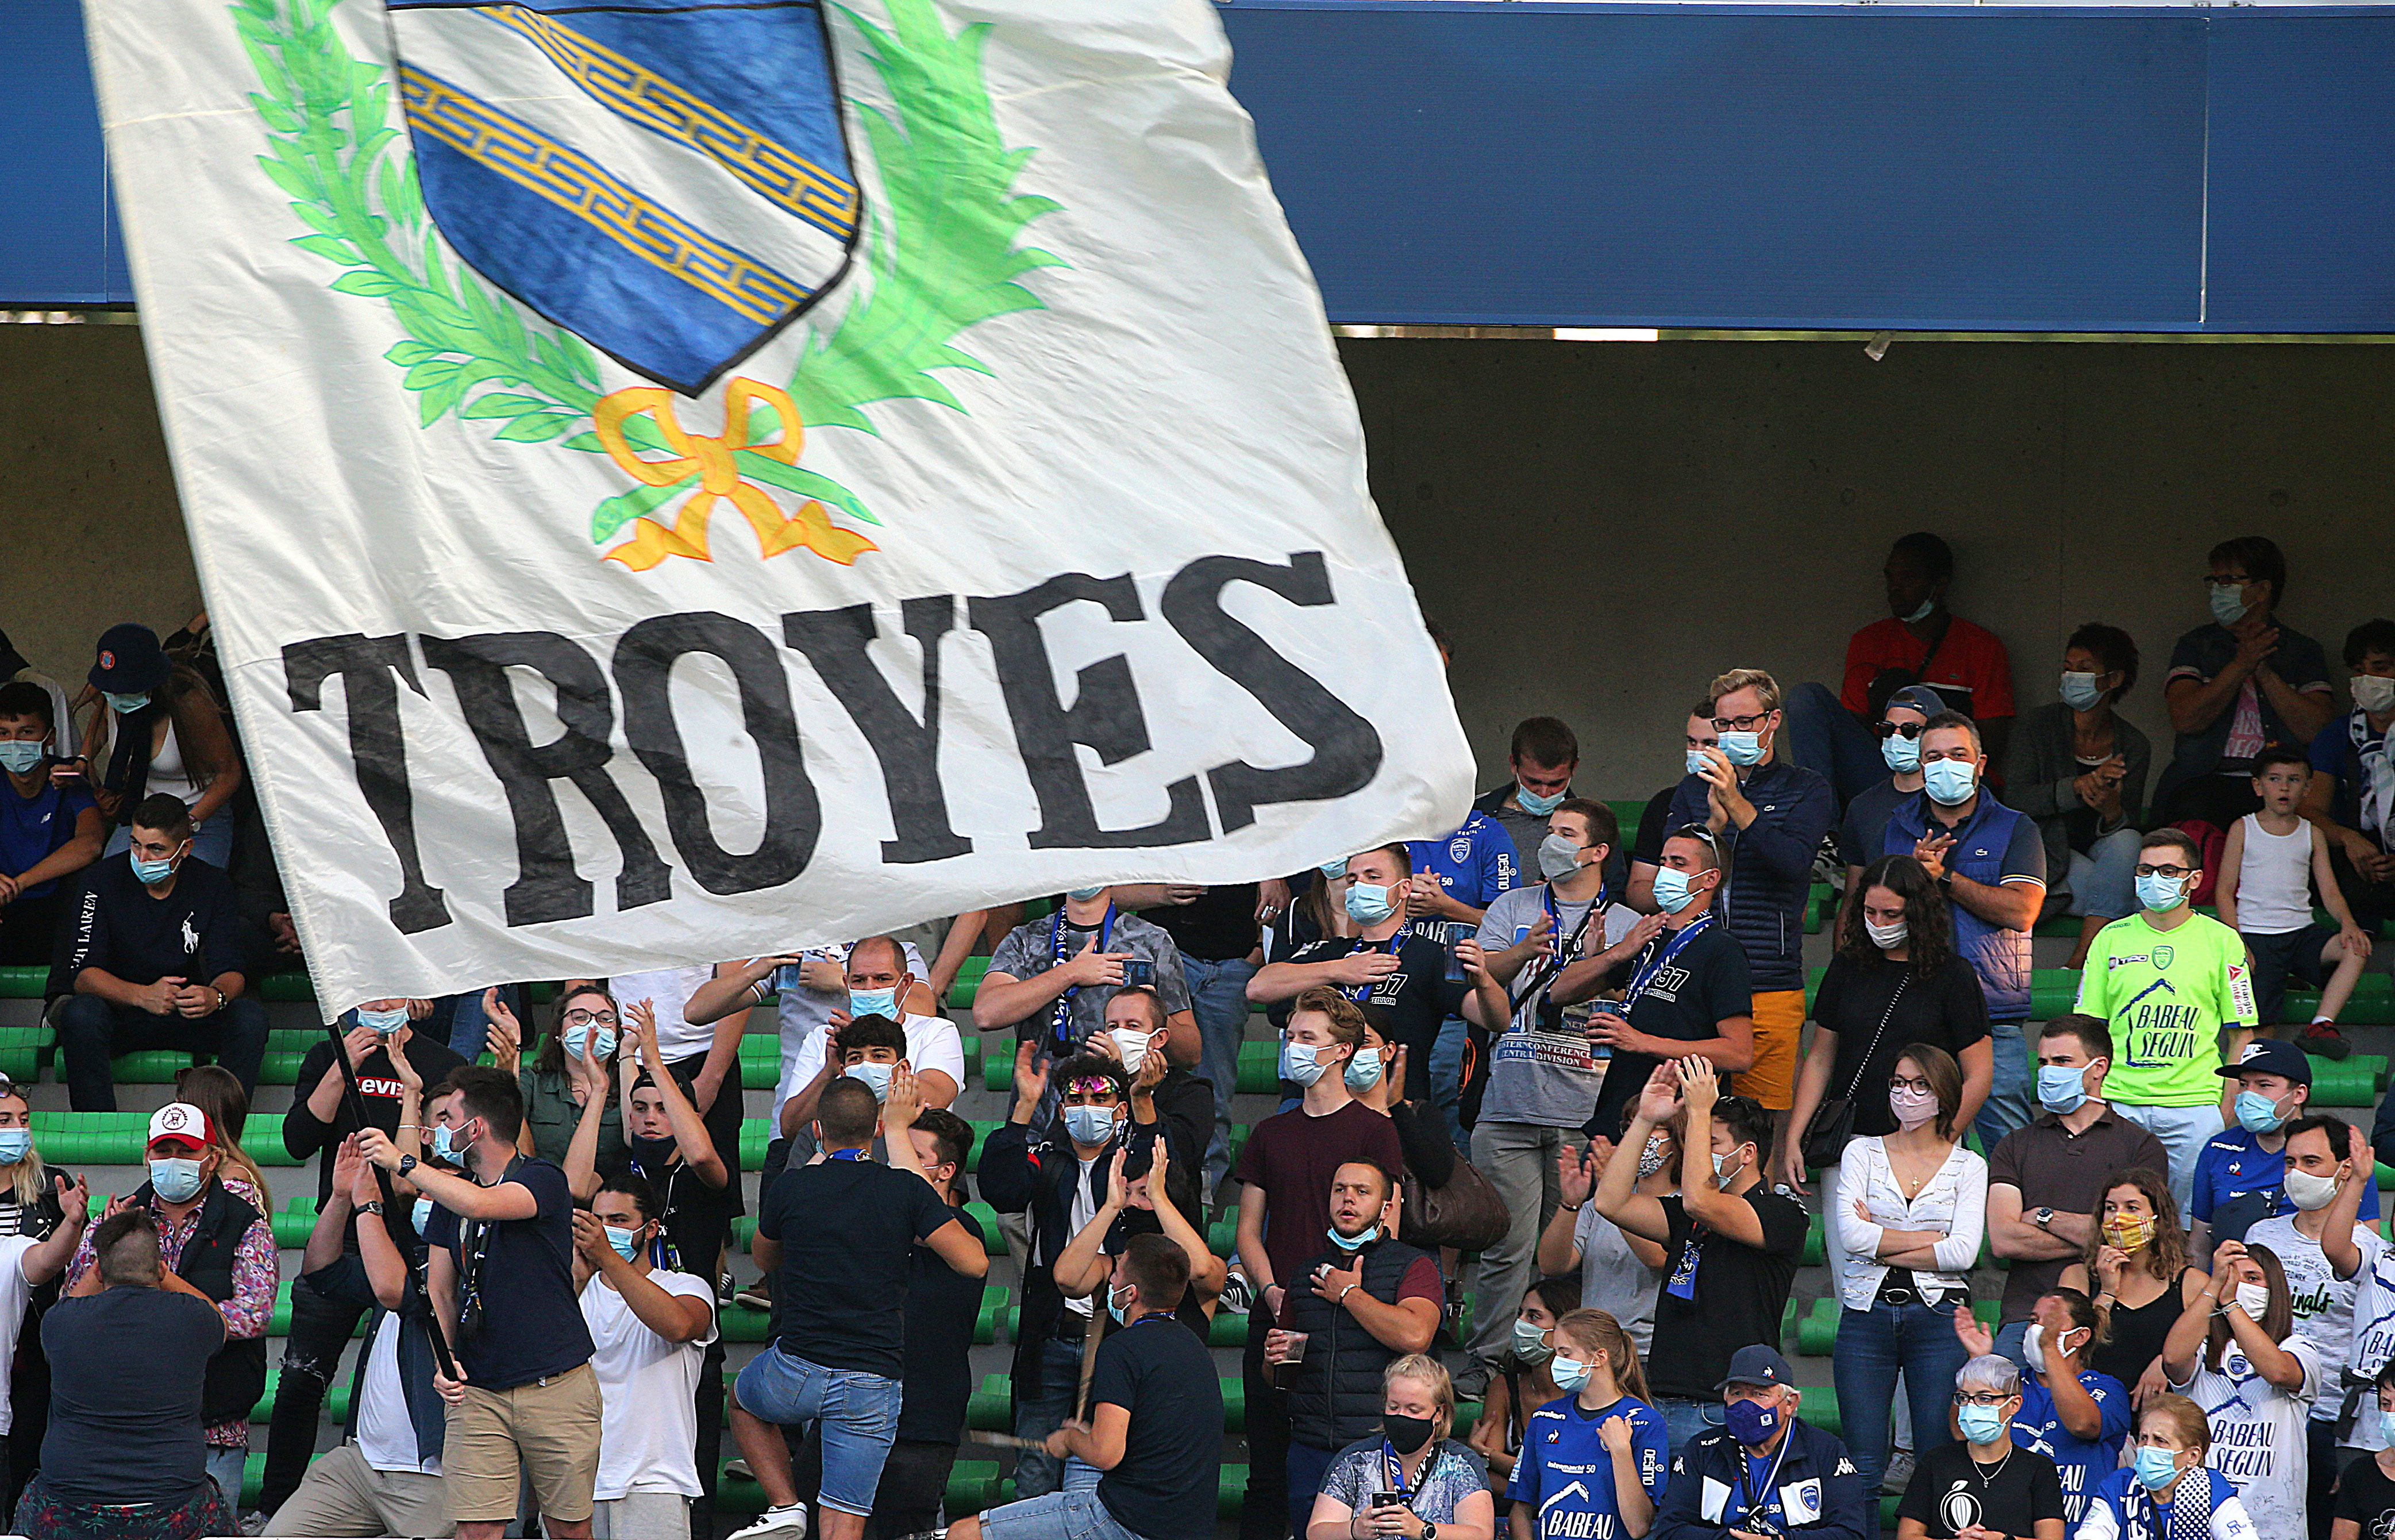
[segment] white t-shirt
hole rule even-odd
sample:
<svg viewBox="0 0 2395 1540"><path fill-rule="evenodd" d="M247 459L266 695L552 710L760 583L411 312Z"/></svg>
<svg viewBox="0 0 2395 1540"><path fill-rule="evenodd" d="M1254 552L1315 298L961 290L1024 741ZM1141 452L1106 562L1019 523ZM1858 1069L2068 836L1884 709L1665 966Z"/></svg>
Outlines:
<svg viewBox="0 0 2395 1540"><path fill-rule="evenodd" d="M26 1315L32 1289L23 1273L24 1255L39 1242L23 1235L0 1238L0 1366L13 1363L16 1346ZM13 1425L13 1408L5 1390L0 1390L0 1433L7 1433Z"/></svg>
<svg viewBox="0 0 2395 1540"><path fill-rule="evenodd" d="M2261 1220L2251 1227L2245 1238L2247 1245L2267 1245L2278 1257L2285 1272L2292 1298L2296 1332L2312 1345L2322 1363L2334 1373L2350 1357L2357 1296L2362 1283L2387 1250L2387 1243L2371 1227L2356 1224L2354 1232L2362 1265L2352 1279L2339 1280L2319 1244L2300 1235L2291 1215ZM2317 1388L2311 1414L2315 1419L2334 1420L2339 1414L2345 1397L2340 1378L2333 1378Z"/></svg>
<svg viewBox="0 0 2395 1540"><path fill-rule="evenodd" d="M948 1075L961 1091L965 1082L965 1073L960 1034L956 1025L945 1016L906 1016L900 1024L906 1037L906 1061L918 1072L933 1069ZM800 1089L812 1082L824 1064L824 1034L819 1028L806 1042L796 1059L786 1068L783 1085L776 1093L776 1127L780 1107Z"/></svg>
<svg viewBox="0 0 2395 1540"><path fill-rule="evenodd" d="M1611 1312L1644 1359L1651 1347L1655 1298L1662 1275L1660 1269L1649 1268L1631 1249L1623 1232L1588 1202L1582 1208L1575 1224L1575 1243L1581 1255L1581 1306ZM1635 1158L1625 1152L1616 1158Z"/></svg>
<svg viewBox="0 0 2395 1540"><path fill-rule="evenodd" d="M1092 1170L1101 1160L1110 1160L1110 1154L1103 1154L1089 1161L1078 1161L1077 1169L1071 1178L1074 1183L1072 1201L1068 1212L1067 1229L1062 1243L1068 1244L1095 1216L1099 1203L1092 1191ZM1078 1298L1068 1297L1064 1300L1065 1309L1084 1318L1093 1318L1095 1294ZM1105 1178L1102 1172L1096 1178L1102 1188Z"/></svg>
<svg viewBox="0 0 2395 1540"><path fill-rule="evenodd" d="M399 1315L384 1313L367 1349L370 1356L363 1380L357 1416L357 1439L360 1454L371 1469L440 1476L443 1470L437 1454L418 1459L420 1446L405 1399L397 1355L399 1334L405 1326Z"/></svg>
<svg viewBox="0 0 2395 1540"><path fill-rule="evenodd" d="M644 1000L650 1003L656 1016L659 1052L668 1064L705 1055L712 1045L715 1026L692 1024L684 1013L689 999L715 974L711 964L662 969L614 976L608 985L626 1018L622 1026L630 1031L629 1007Z"/></svg>
<svg viewBox="0 0 2395 1540"><path fill-rule="evenodd" d="M696 1429L695 1395L706 1349L718 1332L713 1320L703 1338L671 1344L640 1321L618 1291L594 1273L580 1294L582 1313L595 1349L590 1361L602 1393L602 1430L593 1497L600 1501L616 1501L631 1491L701 1494L695 1459ZM712 1284L686 1273L655 1268L647 1278L668 1294L705 1300L712 1312L716 1301Z"/></svg>
<svg viewBox="0 0 2395 1540"><path fill-rule="evenodd" d="M2300 1387L2291 1393L2269 1384L2233 1340L2224 1349L2219 1372L2206 1368L2201 1352L2190 1382L2172 1387L2191 1398L2205 1412L2213 1439L2206 1464L2233 1481L2261 1540L2306 1540L2307 1421L2323 1373L2319 1352L2301 1334L2291 1334L2279 1346L2296 1359L2304 1374Z"/></svg>
<svg viewBox="0 0 2395 1540"><path fill-rule="evenodd" d="M806 988L800 980L800 969L789 965L765 982L779 992L778 1018L782 1068L773 1104L777 1111L797 1089L811 1081L823 1063L824 1029L834 1009L846 1010L846 992L824 992ZM902 944L907 971L917 980L927 978L929 971L919 950L911 944ZM835 948L809 949L804 956L826 958L844 965L853 943ZM960 1042L956 1048L957 1067L951 1073L962 1083ZM910 1055L910 1062L919 1069L928 1066ZM955 1028L947 1023L951 1041L955 1040ZM944 1064L933 1064L928 1068L948 1068ZM909 1045L915 1041L910 1028Z"/></svg>
<svg viewBox="0 0 2395 1540"><path fill-rule="evenodd" d="M2351 1322L2350 1349L2343 1363L2349 1379L2362 1384L2361 1411L2342 1446L2375 1452L2388 1446L2377 1418L2375 1392L2370 1389L2380 1368L2395 1356L2395 1248L2381 1246L2371 1255L2358 1276Z"/></svg>

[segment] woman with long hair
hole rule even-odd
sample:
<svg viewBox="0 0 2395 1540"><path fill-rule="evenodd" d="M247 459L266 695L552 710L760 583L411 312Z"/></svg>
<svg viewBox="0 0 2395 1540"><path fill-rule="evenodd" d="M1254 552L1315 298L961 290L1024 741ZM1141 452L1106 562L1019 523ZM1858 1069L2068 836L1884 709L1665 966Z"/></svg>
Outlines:
<svg viewBox="0 0 2395 1540"><path fill-rule="evenodd" d="M1478 1458L1451 1437L1456 1401L1451 1380L1445 1366L1422 1354L1409 1354L1391 1362L1383 1372L1383 1430L1342 1451L1326 1473L1306 1524L1305 1540L1366 1540L1370 1536L1395 1535L1406 1540L1428 1540L1433 1524L1441 1540L1494 1540L1496 1509ZM1374 1497L1392 1493L1400 1499L1393 1507L1375 1505Z"/></svg>
<svg viewBox="0 0 2395 1540"><path fill-rule="evenodd" d="M1647 1533L1663 1489L1668 1454L1665 1422L1653 1407L1635 1349L1617 1320L1601 1309L1575 1309L1555 1327L1554 1374L1567 1396L1532 1412L1506 1494L1531 1517L1531 1533L1620 1534L1637 1540Z"/></svg>
<svg viewBox="0 0 2395 1540"><path fill-rule="evenodd" d="M2137 912L2133 873L2140 832L2132 821L2143 808L2152 753L2147 736L2115 709L2138 678L2139 652L2127 631L2090 621L2076 628L2065 644L2061 663L2062 699L2021 713L2010 735L2005 786L2006 803L2040 825L2050 881L2045 911L2082 918L2081 933L2066 967L2082 969L2097 934L2111 921Z"/></svg>
<svg viewBox="0 0 2395 1540"><path fill-rule="evenodd" d="M218 1174L229 1190L265 1215L271 1213L270 1188L259 1164L243 1148L242 1140L250 1102L237 1076L218 1065L190 1066L177 1073L174 1082L176 1099L206 1113L213 1147L220 1156Z"/></svg>
<svg viewBox="0 0 2395 1540"><path fill-rule="evenodd" d="M2307 1535L2308 1420L2326 1372L2316 1351L2295 1329L2292 1300L2282 1262L2269 1248L2231 1241L2216 1250L2211 1278L2173 1326L2163 1346L2163 1370L2170 1387L2207 1409L2210 1467L2232 1480L2245 1498L2258 1540L2303 1540Z"/></svg>
<svg viewBox="0 0 2395 1540"><path fill-rule="evenodd" d="M2139 1414L2131 1449L2131 1463L2107 1476L2098 1485L2073 1540L2254 1540L2257 1531L2233 1480L2205 1466L2213 1449L2210 1427L2203 1409L2185 1396L2166 1392L2152 1397ZM2298 1507L2293 1519L2298 1532L2304 1523Z"/></svg>
<svg viewBox="0 0 2395 1540"><path fill-rule="evenodd" d="M121 856L130 843L125 820L148 794L174 794L190 808L193 826L192 855L222 870L229 864L234 830L231 803L245 780L245 769L228 726L226 710L196 670L172 661L151 629L128 622L112 627L101 636L90 675L90 715L82 730L82 764L94 800L116 828L102 855Z"/></svg>
<svg viewBox="0 0 2395 1540"><path fill-rule="evenodd" d="M1886 1102L1890 1073L1900 1044L1918 1042L1939 1048L1959 1063L1962 1082L1956 1128L1969 1129L1992 1083L1993 1057L1983 991L1969 962L1956 954L1948 898L1917 859L1899 854L1875 859L1862 872L1859 901L1846 907L1835 952L1815 993L1811 1012L1815 1029L1773 1160L1773 1179L1802 1191L1806 1170L1803 1152L1806 1131L1826 1100L1842 1098L1852 1110L1852 1135L1886 1135L1896 1129ZM1824 1191L1824 1213L1846 1207L1832 1191ZM1833 1274L1844 1274L1843 1263L1833 1254Z"/></svg>
<svg viewBox="0 0 2395 1540"><path fill-rule="evenodd" d="M46 1240L65 1218L61 1197L72 1188L66 1174L46 1166L33 1138L29 1100L22 1088L0 1079L0 1236ZM7 1501L0 1512L13 1513L17 1497L39 1464L40 1446L47 1426L50 1374L39 1336L42 1316L60 1294L55 1279L33 1290L8 1372L9 1401L14 1415L7 1433L8 1457Z"/></svg>
<svg viewBox="0 0 2395 1540"><path fill-rule="evenodd" d="M1523 1445L1523 1432L1531 1413L1566 1393L1554 1380L1550 1366L1557 1350L1555 1332L1559 1321L1579 1308L1577 1281L1568 1278L1545 1278L1533 1284L1521 1302L1515 1322L1513 1346L1499 1357L1485 1396L1483 1408L1465 1442L1489 1463L1492 1490L1502 1492Z"/></svg>
<svg viewBox="0 0 2395 1540"><path fill-rule="evenodd" d="M1975 1266L1984 1235L1987 1162L1961 1146L1961 1073L1952 1056L1938 1046L1905 1043L1895 1056L1887 1099L1895 1133L1859 1135L1848 1143L1840 1164L1836 1206L1827 1211L1830 1247L1847 1257L1833 1372L1845 1426L1842 1433L1867 1492L1877 1492L1888 1457L1890 1413L1899 1372L1906 1387L1916 1454L1952 1441L1947 1411L1955 1374L1970 1358L1953 1329L1955 1309L1970 1300L1969 1270Z"/></svg>
<svg viewBox="0 0 2395 1540"><path fill-rule="evenodd" d="M2080 1259L2063 1269L2058 1283L2091 1294L2098 1316L2098 1331L2087 1359L2088 1367L2130 1387L2134 1405L2141 1405L2166 1387L2161 1361L2163 1344L2172 1327L2209 1281L2206 1272L2190 1263L2189 1241L2164 1175L2141 1167L2121 1171L2100 1199L2095 1229Z"/></svg>
<svg viewBox="0 0 2395 1540"><path fill-rule="evenodd" d="M580 983L569 987L557 1000L551 1027L536 1055L517 1072L526 1109L518 1146L522 1151L563 1165L584 1109L593 1096L601 1098L602 1109L592 1168L614 1171L623 1163L629 1149L624 1138L616 1077L632 1069L619 1065L636 1047L636 1035L625 1029L613 994L595 984Z"/></svg>

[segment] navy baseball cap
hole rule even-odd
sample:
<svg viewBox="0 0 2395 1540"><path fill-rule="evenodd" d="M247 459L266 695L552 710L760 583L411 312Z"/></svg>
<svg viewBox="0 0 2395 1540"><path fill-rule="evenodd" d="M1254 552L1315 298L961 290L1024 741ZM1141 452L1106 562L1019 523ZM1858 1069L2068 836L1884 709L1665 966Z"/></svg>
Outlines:
<svg viewBox="0 0 2395 1540"><path fill-rule="evenodd" d="M2273 1039L2257 1038L2247 1044L2235 1063L2221 1066L2216 1073L2224 1077L2232 1077L2248 1072L2274 1074L2309 1087L2314 1080L2309 1057L2296 1043Z"/></svg>
<svg viewBox="0 0 2395 1540"><path fill-rule="evenodd" d="M154 690L165 683L170 669L156 631L137 623L120 623L104 632L99 642L96 661L86 677L100 691L127 695Z"/></svg>
<svg viewBox="0 0 2395 1540"><path fill-rule="evenodd" d="M1731 1360L1726 1377L1715 1387L1716 1392L1726 1390L1732 1385L1767 1386L1793 1386L1794 1381L1793 1370L1783 1356L1768 1345L1755 1344L1738 1349Z"/></svg>
<svg viewBox="0 0 2395 1540"><path fill-rule="evenodd" d="M1888 697L1883 709L1883 714L1887 708L1904 708L1918 711L1927 717L1934 717L1948 709L1944 700L1933 688L1923 684L1912 684L1895 691Z"/></svg>

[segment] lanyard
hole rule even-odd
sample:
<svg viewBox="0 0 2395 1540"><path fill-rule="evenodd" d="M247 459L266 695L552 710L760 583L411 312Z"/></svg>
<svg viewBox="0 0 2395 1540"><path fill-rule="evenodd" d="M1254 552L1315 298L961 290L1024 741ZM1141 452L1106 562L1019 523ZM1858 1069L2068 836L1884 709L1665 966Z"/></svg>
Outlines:
<svg viewBox="0 0 2395 1540"><path fill-rule="evenodd" d="M1754 1528L1757 1511L1769 1499L1793 1437L1793 1427L1784 1430L1780 1444L1772 1460L1760 1491L1750 1494L1749 1481L1751 1463L1740 1447L1739 1486L1746 1526L1753 1533L1764 1533Z"/></svg>
<svg viewBox="0 0 2395 1540"><path fill-rule="evenodd" d="M1069 1025L1071 1004L1080 987L1076 985L1062 991L1053 1004L1050 1028L1052 1051L1060 1055L1069 1052L1074 1045ZM1052 918L1051 934L1052 966L1067 962L1065 950L1067 928L1065 911L1061 907ZM1097 934L1097 951L1104 952L1109 949L1111 931L1116 916L1115 907L1110 900Z"/></svg>
<svg viewBox="0 0 2395 1540"><path fill-rule="evenodd" d="M863 1148L828 1152L826 1159L833 1161L847 1161L855 1162L864 1160L867 1152Z"/></svg>
<svg viewBox="0 0 2395 1540"><path fill-rule="evenodd" d="M1374 943L1358 936L1351 947L1349 955L1382 949L1394 957L1401 957L1402 950L1413 936L1413 923L1409 920L1400 924L1384 943ZM1373 986L1368 983L1346 987L1342 991L1348 999L1361 1002L1370 1000Z"/></svg>
<svg viewBox="0 0 2395 1540"><path fill-rule="evenodd" d="M1712 924L1715 917L1714 910L1707 910L1652 952L1638 965L1620 1007L1625 1018L1663 969L1690 940Z"/></svg>
<svg viewBox="0 0 2395 1540"><path fill-rule="evenodd" d="M1605 906L1606 893L1601 885L1579 922L1565 938L1559 908L1555 901L1551 883L1542 885L1542 903L1552 931L1548 955L1543 961L1543 971L1512 1001L1517 1021L1524 1007L1540 997L1580 953L1581 943L1589 925ZM1531 1026L1538 1025L1534 1016Z"/></svg>

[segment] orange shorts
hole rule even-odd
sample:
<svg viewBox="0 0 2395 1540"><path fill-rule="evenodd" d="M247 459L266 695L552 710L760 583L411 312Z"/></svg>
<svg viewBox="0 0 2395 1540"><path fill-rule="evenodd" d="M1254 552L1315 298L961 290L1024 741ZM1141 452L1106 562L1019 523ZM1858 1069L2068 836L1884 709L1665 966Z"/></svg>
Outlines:
<svg viewBox="0 0 2395 1540"><path fill-rule="evenodd" d="M1750 1097L1770 1111L1787 1111L1792 1106L1799 1046L1806 1013L1806 999L1803 989L1758 992L1752 997L1755 1054L1754 1068L1732 1076L1732 1091Z"/></svg>

